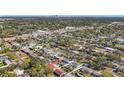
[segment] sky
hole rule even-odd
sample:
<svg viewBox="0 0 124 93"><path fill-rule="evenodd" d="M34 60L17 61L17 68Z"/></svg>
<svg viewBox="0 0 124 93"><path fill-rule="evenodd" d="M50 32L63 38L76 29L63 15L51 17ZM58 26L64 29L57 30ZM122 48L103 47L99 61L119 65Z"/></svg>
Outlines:
<svg viewBox="0 0 124 93"><path fill-rule="evenodd" d="M0 0L0 15L124 15L124 0Z"/></svg>

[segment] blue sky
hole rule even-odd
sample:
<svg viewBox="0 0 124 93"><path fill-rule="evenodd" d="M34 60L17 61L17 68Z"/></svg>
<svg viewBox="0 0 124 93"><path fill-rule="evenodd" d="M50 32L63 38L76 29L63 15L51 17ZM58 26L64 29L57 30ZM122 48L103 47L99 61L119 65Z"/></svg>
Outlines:
<svg viewBox="0 0 124 93"><path fill-rule="evenodd" d="M0 0L0 15L124 15L124 1L122 0Z"/></svg>

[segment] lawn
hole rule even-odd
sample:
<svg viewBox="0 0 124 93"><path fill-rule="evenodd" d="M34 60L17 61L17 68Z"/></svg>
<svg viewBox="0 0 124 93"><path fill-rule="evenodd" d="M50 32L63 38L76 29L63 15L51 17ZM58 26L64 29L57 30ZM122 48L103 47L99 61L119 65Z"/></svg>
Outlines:
<svg viewBox="0 0 124 93"><path fill-rule="evenodd" d="M124 50L124 45L116 45L117 48L121 50Z"/></svg>
<svg viewBox="0 0 124 93"><path fill-rule="evenodd" d="M0 63L0 67L4 66L4 64L2 63Z"/></svg>
<svg viewBox="0 0 124 93"><path fill-rule="evenodd" d="M111 74L105 71L103 71L101 72L104 77L113 77Z"/></svg>

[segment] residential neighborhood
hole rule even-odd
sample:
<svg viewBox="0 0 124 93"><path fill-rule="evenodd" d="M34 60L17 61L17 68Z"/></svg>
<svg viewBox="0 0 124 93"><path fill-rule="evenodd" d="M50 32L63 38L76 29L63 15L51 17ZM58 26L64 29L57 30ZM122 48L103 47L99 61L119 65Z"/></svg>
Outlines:
<svg viewBox="0 0 124 93"><path fill-rule="evenodd" d="M124 18L117 18L115 21L115 18L94 18L87 17L89 18L81 17L77 18L65 17L56 18L56 17L26 18L21 18L15 17L10 20L6 20L6 18L2 18L5 20L0 20L0 76L3 77L123 77L124 75L124 22Z"/></svg>

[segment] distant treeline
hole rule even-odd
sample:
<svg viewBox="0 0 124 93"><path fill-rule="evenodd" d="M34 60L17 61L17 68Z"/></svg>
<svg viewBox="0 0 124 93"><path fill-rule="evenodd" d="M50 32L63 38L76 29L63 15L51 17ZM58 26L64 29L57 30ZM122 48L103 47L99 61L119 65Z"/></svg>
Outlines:
<svg viewBox="0 0 124 93"><path fill-rule="evenodd" d="M89 17L73 16L71 17L67 16L69 17L57 16L45 16L41 17L37 16L30 17L32 16L27 17L29 16L21 16L16 17L12 16L13 17L1 17L0 19L2 19L0 25L0 37L5 37L17 35L20 35L24 33L27 33L38 30L38 29L42 29L47 30L45 29L55 30L63 28L67 26L73 26L77 27L82 26L93 26L93 24L100 25L108 24L115 21L119 21L124 22L124 17Z"/></svg>

